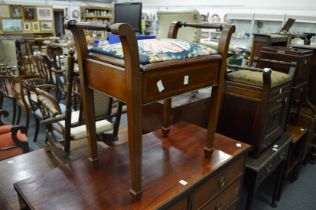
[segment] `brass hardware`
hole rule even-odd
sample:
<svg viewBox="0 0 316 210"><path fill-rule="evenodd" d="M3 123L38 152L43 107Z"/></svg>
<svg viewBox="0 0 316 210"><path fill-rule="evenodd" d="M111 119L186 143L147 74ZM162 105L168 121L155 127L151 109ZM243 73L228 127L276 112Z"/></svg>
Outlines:
<svg viewBox="0 0 316 210"><path fill-rule="evenodd" d="M222 210L222 203L217 203L215 207L215 210Z"/></svg>
<svg viewBox="0 0 316 210"><path fill-rule="evenodd" d="M272 163L269 163L266 167L265 169L267 173L270 173L272 169Z"/></svg>
<svg viewBox="0 0 316 210"><path fill-rule="evenodd" d="M283 160L285 159L285 154L286 156L285 151L282 151L280 155L280 159Z"/></svg>
<svg viewBox="0 0 316 210"><path fill-rule="evenodd" d="M218 183L221 188L223 188L226 184L226 180L224 176L221 176Z"/></svg>

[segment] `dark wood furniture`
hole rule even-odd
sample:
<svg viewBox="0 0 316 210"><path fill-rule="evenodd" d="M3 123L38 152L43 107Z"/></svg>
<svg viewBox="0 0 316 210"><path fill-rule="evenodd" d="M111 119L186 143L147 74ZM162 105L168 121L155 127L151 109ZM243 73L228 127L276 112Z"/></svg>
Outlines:
<svg viewBox="0 0 316 210"><path fill-rule="evenodd" d="M286 176L288 176L289 180L292 182L297 180L299 174L299 170L307 154L308 149L310 142L309 143L313 130L311 126L313 125L313 118L303 114L301 114L298 119L290 121L288 124L287 128L287 132L288 132L292 135L292 139L290 143L289 153L287 161L286 172Z"/></svg>
<svg viewBox="0 0 316 210"><path fill-rule="evenodd" d="M296 62L296 69L293 75L293 82L291 100L291 108L293 112L295 112L298 117L301 108L303 104L307 105L308 107L312 109L316 112L316 109L312 105L309 100L308 95L308 83L310 70L311 66L312 56L312 51L307 49L301 49L284 47L276 46L272 46L268 47L262 47L261 52L260 58L262 58L261 62L257 64L260 67L269 67L277 71L288 73L288 68L280 65L269 66L264 60L265 59L275 60L287 62Z"/></svg>
<svg viewBox="0 0 316 210"><path fill-rule="evenodd" d="M210 86L214 86L211 100L207 139L205 149L205 154L209 157L212 152L212 146L217 123L218 114L222 97L224 84L224 74L226 70L226 61L228 48L231 36L235 30L235 26L227 26L207 24L190 24L178 22L171 24L169 32L169 38L176 38L178 30L182 27L213 28L223 29L219 40L218 55L202 56L190 59L170 61L143 65L139 65L139 57L137 41L134 31L128 24L98 25L68 21L65 26L72 32L75 41L80 75L81 90L89 143L90 160L96 165L98 159L96 150L95 119L92 89L97 89L122 101L127 104L130 160L131 186L130 193L137 199L141 198L142 190L141 186L142 178L142 105L152 102L164 99L200 88ZM84 30L98 30L111 31L112 33L120 35L124 56L124 61L119 59L98 54L90 53L87 48ZM159 81L164 83L164 90L159 92L157 85ZM183 84L183 79L187 74L190 78L190 82L186 85Z"/></svg>
<svg viewBox="0 0 316 210"><path fill-rule="evenodd" d="M316 46L314 45L292 45L293 48L297 49L308 50L312 50L311 66L309 76L309 97L311 102L315 105L316 105Z"/></svg>
<svg viewBox="0 0 316 210"><path fill-rule="evenodd" d="M262 47L269 46L289 46L290 42L290 36L285 34L253 34L252 48L251 51L249 64L252 65L253 59L256 57L260 57L260 52Z"/></svg>
<svg viewBox="0 0 316 210"><path fill-rule="evenodd" d="M283 181L283 175L287 157L289 146L292 139L290 133L284 133L279 140L277 140L273 146L271 146L256 159L248 157L246 163L246 168L244 180L244 184L248 191L246 206L246 210L251 210L254 195L256 191L262 182L272 173L277 170L277 178L274 187L274 191L272 197L272 201L271 205L276 207L276 203L278 191L279 191Z"/></svg>
<svg viewBox="0 0 316 210"><path fill-rule="evenodd" d="M275 80L279 76L271 77L271 69L265 70L255 68L235 66L231 66L234 68L249 72L254 71L262 77L261 84L247 84L236 79L232 80L228 78L225 87L225 92L218 127L218 132L247 143L251 145L250 156L256 157L278 139L284 131L286 127L290 92L291 88L291 80L286 80L277 85L273 85L272 80Z"/></svg>
<svg viewBox="0 0 316 210"><path fill-rule="evenodd" d="M18 193L21 203L21 207L25 205L29 209L95 209L203 209L234 209L238 198L243 178L243 172L248 145L218 134L215 135L214 148L211 159L204 159L203 149L208 130L185 122L173 125L168 138L163 138L160 129L143 137L143 180L144 192L141 200L136 201L128 194L129 182L129 160L128 156L129 144L124 144L101 151L99 167L94 169L86 158L73 161L40 176L33 177L19 182L14 185Z"/></svg>

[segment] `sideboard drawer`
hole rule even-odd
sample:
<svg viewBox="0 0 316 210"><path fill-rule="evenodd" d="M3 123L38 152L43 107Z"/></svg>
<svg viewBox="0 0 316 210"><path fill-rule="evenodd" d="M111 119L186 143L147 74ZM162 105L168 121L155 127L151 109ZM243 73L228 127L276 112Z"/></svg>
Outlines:
<svg viewBox="0 0 316 210"><path fill-rule="evenodd" d="M258 175L258 179L260 183L263 179L264 179L275 170L278 165L287 158L288 151L289 147L289 144L288 144L279 151L278 154L265 164L263 170L260 170Z"/></svg>
<svg viewBox="0 0 316 210"><path fill-rule="evenodd" d="M232 204L237 198L239 194L240 190L241 183L242 179L242 176L241 176L225 190L222 194L218 195L215 199L204 205L204 206L198 209L205 210L222 210L226 209L231 208Z"/></svg>
<svg viewBox="0 0 316 210"><path fill-rule="evenodd" d="M199 208L214 197L218 193L229 186L233 181L243 173L244 169L244 156L242 156L230 164L226 166L218 173L213 176L212 176L198 187L192 194L192 210L198 209Z"/></svg>
<svg viewBox="0 0 316 210"><path fill-rule="evenodd" d="M158 208L158 210L184 210L189 209L188 206L188 196L187 195L180 198L175 201L168 202L167 204L162 206L163 207Z"/></svg>

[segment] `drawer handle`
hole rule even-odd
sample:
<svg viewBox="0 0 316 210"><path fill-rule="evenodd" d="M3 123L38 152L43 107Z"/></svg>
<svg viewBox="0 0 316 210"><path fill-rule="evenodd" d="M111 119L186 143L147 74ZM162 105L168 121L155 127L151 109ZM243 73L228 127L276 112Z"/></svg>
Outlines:
<svg viewBox="0 0 316 210"><path fill-rule="evenodd" d="M222 189L226 184L226 180L224 176L221 176L218 183L219 183L219 185Z"/></svg>
<svg viewBox="0 0 316 210"><path fill-rule="evenodd" d="M266 167L265 169L267 173L270 173L272 169L272 163L269 163Z"/></svg>
<svg viewBox="0 0 316 210"><path fill-rule="evenodd" d="M222 210L222 203L217 203L215 207L215 210Z"/></svg>
<svg viewBox="0 0 316 210"><path fill-rule="evenodd" d="M285 151L282 151L280 155L280 159L283 160L285 159L285 155L286 157Z"/></svg>

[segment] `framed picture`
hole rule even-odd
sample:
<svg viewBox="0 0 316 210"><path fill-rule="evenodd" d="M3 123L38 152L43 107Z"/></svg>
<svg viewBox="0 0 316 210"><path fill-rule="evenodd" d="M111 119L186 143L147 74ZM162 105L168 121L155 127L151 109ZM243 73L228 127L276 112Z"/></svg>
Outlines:
<svg viewBox="0 0 316 210"><path fill-rule="evenodd" d="M3 18L10 18L10 14L9 5L5 5L1 4L0 7L0 17Z"/></svg>
<svg viewBox="0 0 316 210"><path fill-rule="evenodd" d="M23 7L23 11L24 19L29 21L36 20L36 8L34 7Z"/></svg>
<svg viewBox="0 0 316 210"><path fill-rule="evenodd" d="M40 20L51 20L53 19L53 15L52 8L46 7L37 7L37 19Z"/></svg>
<svg viewBox="0 0 316 210"><path fill-rule="evenodd" d="M40 24L41 27L41 31L52 31L53 29L53 22L51 21L41 21Z"/></svg>
<svg viewBox="0 0 316 210"><path fill-rule="evenodd" d="M35 32L40 32L40 29L39 22L32 22L32 31Z"/></svg>
<svg viewBox="0 0 316 210"><path fill-rule="evenodd" d="M4 19L3 18L2 23L3 32L22 32L22 20L20 19Z"/></svg>
<svg viewBox="0 0 316 210"><path fill-rule="evenodd" d="M24 31L31 31L31 23L29 22L24 22Z"/></svg>
<svg viewBox="0 0 316 210"><path fill-rule="evenodd" d="M18 5L11 5L11 14L12 18L21 18L22 16L22 6Z"/></svg>

